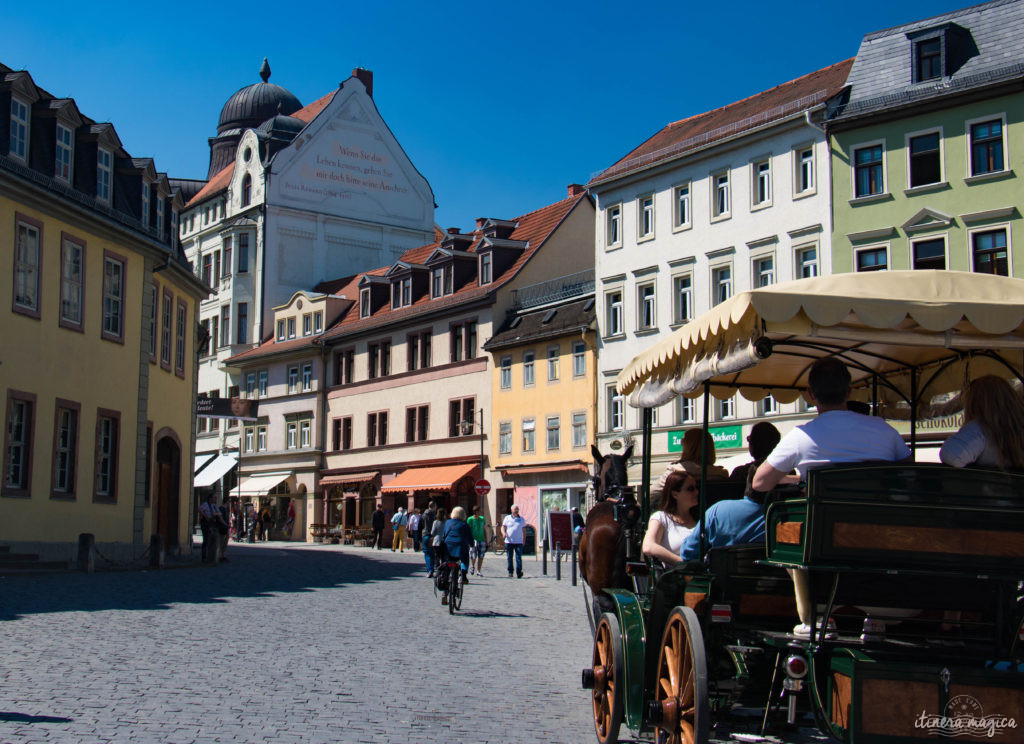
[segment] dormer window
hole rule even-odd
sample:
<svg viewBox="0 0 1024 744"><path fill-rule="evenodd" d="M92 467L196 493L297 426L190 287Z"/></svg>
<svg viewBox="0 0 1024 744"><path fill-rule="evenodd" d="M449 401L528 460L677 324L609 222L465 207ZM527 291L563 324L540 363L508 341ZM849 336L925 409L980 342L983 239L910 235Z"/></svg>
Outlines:
<svg viewBox="0 0 1024 744"><path fill-rule="evenodd" d="M392 294L392 308L406 307L412 304L412 280L410 276L405 278L392 282L391 286Z"/></svg>
<svg viewBox="0 0 1024 744"><path fill-rule="evenodd" d="M317 334L321 333L323 329L323 311L317 311L314 315L314 333Z"/></svg>
<svg viewBox="0 0 1024 744"><path fill-rule="evenodd" d="M291 317L287 319L288 339L294 339L296 335L296 321L295 317Z"/></svg>
<svg viewBox="0 0 1024 744"><path fill-rule="evenodd" d="M937 36L932 38L920 39L914 43L914 72L915 78L914 82L918 83L943 77L942 52L942 38Z"/></svg>
<svg viewBox="0 0 1024 744"><path fill-rule="evenodd" d="M454 290L454 265L450 263L446 265L433 270L432 275L432 297L438 297L452 294Z"/></svg>
<svg viewBox="0 0 1024 744"><path fill-rule="evenodd" d="M149 183L143 180L142 185L142 211L141 220L144 227L149 227L150 207L150 199L151 187Z"/></svg>
<svg viewBox="0 0 1024 744"><path fill-rule="evenodd" d="M366 318L371 316L371 303L370 288L364 288L360 290L360 318Z"/></svg>
<svg viewBox="0 0 1024 744"><path fill-rule="evenodd" d="M156 226L158 235L162 237L164 232L165 210L164 199L158 194L156 202Z"/></svg>
<svg viewBox="0 0 1024 744"><path fill-rule="evenodd" d="M57 178L69 183L71 182L72 174L73 150L73 134L70 128L57 124L56 142L55 175Z"/></svg>
<svg viewBox="0 0 1024 744"><path fill-rule="evenodd" d="M277 320L277 333L276 335L277 341L284 341L286 338L286 329L285 320Z"/></svg>
<svg viewBox="0 0 1024 744"><path fill-rule="evenodd" d="M97 158L97 198L106 203L110 203L112 166L112 153L102 148L99 148Z"/></svg>
<svg viewBox="0 0 1024 744"><path fill-rule="evenodd" d="M479 283L482 285L490 284L492 280L492 254L488 252L480 255L479 262Z"/></svg>
<svg viewBox="0 0 1024 744"><path fill-rule="evenodd" d="M10 132L9 155L23 161L27 161L29 122L29 106L17 98L12 96L11 101Z"/></svg>

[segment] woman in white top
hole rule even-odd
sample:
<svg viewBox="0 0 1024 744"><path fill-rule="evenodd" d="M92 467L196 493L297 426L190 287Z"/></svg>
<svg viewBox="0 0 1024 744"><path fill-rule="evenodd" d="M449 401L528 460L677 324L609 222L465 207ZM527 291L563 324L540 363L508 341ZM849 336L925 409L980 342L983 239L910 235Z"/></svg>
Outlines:
<svg viewBox="0 0 1024 744"><path fill-rule="evenodd" d="M973 464L1009 469L1024 469L1024 399L1003 379L990 374L972 381L963 393L964 411L964 422L959 431L947 438L940 451L940 459L945 463L958 468Z"/></svg>
<svg viewBox="0 0 1024 744"><path fill-rule="evenodd" d="M696 525L696 518L692 512L698 504L698 488L696 480L680 465L672 465L660 479L660 489L656 488L654 496L660 495L658 510L653 513L649 521L642 545L642 551L647 556L661 561L667 566L681 562L680 551L683 542Z"/></svg>

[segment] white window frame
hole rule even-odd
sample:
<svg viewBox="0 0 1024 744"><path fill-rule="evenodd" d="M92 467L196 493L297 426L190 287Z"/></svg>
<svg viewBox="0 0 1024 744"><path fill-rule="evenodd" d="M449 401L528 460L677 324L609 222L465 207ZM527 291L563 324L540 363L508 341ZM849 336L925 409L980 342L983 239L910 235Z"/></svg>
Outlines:
<svg viewBox="0 0 1024 744"><path fill-rule="evenodd" d="M286 449L296 449L298 445L298 421L288 421L286 424Z"/></svg>
<svg viewBox="0 0 1024 744"><path fill-rule="evenodd" d="M113 163L113 157L112 153L104 148L100 147L97 151L97 183L96 190L98 199L107 204L111 203Z"/></svg>
<svg viewBox="0 0 1024 744"><path fill-rule="evenodd" d="M523 351L523 387L531 387L535 385L535 350Z"/></svg>
<svg viewBox="0 0 1024 744"><path fill-rule="evenodd" d="M754 160L750 163L751 185L750 200L752 212L772 206L773 202L773 177L772 158L770 154ZM762 183L764 187L764 198L760 200ZM767 169L762 171L763 165Z"/></svg>
<svg viewBox="0 0 1024 744"><path fill-rule="evenodd" d="M69 184L73 183L74 145L74 131L69 127L59 122L56 126L55 149L55 178Z"/></svg>
<svg viewBox="0 0 1024 744"><path fill-rule="evenodd" d="M605 244L607 248L621 247L622 243L622 204L620 202L607 207L605 214Z"/></svg>
<svg viewBox="0 0 1024 744"><path fill-rule="evenodd" d="M365 318L371 315L370 288L360 288L360 318Z"/></svg>
<svg viewBox="0 0 1024 744"><path fill-rule="evenodd" d="M623 293L621 288L616 289L605 291L605 317L607 329L605 335L606 338L624 335L625 331L623 322L624 318L623 313ZM612 298L617 297L617 300Z"/></svg>
<svg viewBox="0 0 1024 744"><path fill-rule="evenodd" d="M309 448L311 445L311 420L307 418L299 421L299 444L300 448Z"/></svg>
<svg viewBox="0 0 1024 744"><path fill-rule="evenodd" d="M536 421L534 417L523 418L521 425L521 445L523 453L532 453L536 452Z"/></svg>
<svg viewBox="0 0 1024 744"><path fill-rule="evenodd" d="M314 335L322 333L323 329L323 311L316 311L314 314Z"/></svg>
<svg viewBox="0 0 1024 744"><path fill-rule="evenodd" d="M479 285L489 285L492 281L493 254L489 251L480 254L478 270L479 280Z"/></svg>
<svg viewBox="0 0 1024 744"><path fill-rule="evenodd" d="M284 319L278 319L276 324L277 328L276 333L276 340L280 342L286 340L286 325Z"/></svg>
<svg viewBox="0 0 1024 744"><path fill-rule="evenodd" d="M798 245L794 247L794 279L817 277L821 275L820 254L820 247L817 242ZM806 261L803 258L807 252L814 251L814 257L813 261ZM813 266L813 273L804 276L803 269L805 267Z"/></svg>
<svg viewBox="0 0 1024 744"><path fill-rule="evenodd" d="M711 266L710 269L712 307L725 301L734 296L736 290L735 285L735 276L732 263L724 263ZM718 288L726 286L726 293L723 298ZM723 282L722 277L722 271L727 271L728 275Z"/></svg>
<svg viewBox="0 0 1024 744"><path fill-rule="evenodd" d="M691 424L697 422L696 401L697 400L683 396L677 396L676 416L677 424Z"/></svg>
<svg viewBox="0 0 1024 744"><path fill-rule="evenodd" d="M260 370L257 377L258 381L257 385L258 397L265 398L269 396L269 390L268 379L269 377L268 370Z"/></svg>
<svg viewBox="0 0 1024 744"><path fill-rule="evenodd" d="M797 199L806 197L815 194L817 190L817 179L816 168L817 160L815 142L795 146L792 151L793 173L793 198ZM801 188L806 173L808 183L807 188ZM810 158L804 158L804 154L810 152Z"/></svg>
<svg viewBox="0 0 1024 744"><path fill-rule="evenodd" d="M572 362L573 376L577 378L585 376L586 372L586 343L583 341L574 341L572 345Z"/></svg>
<svg viewBox="0 0 1024 744"><path fill-rule="evenodd" d="M151 184L143 178L141 185L141 220L143 227L148 228L150 223L151 195Z"/></svg>
<svg viewBox="0 0 1024 744"><path fill-rule="evenodd" d="M693 273L676 274L672 277L673 297L673 325L679 325L684 324L693 318Z"/></svg>
<svg viewBox="0 0 1024 744"><path fill-rule="evenodd" d="M501 421L499 424L499 455L510 455L512 452L512 421Z"/></svg>
<svg viewBox="0 0 1024 744"><path fill-rule="evenodd" d="M858 246L853 249L853 271L856 273L868 273L866 272L861 272L858 267L858 256L863 253L884 250L886 258L886 264L885 269L873 269L869 271L888 270L892 269L891 256L891 246L887 241L886 243Z"/></svg>
<svg viewBox="0 0 1024 744"><path fill-rule="evenodd" d="M851 201L881 199L889 194L889 185L886 140L884 138L858 143L850 147L851 189ZM857 169L856 156L857 150L881 146L882 161L881 166L882 180L881 191L871 194L857 195Z"/></svg>
<svg viewBox="0 0 1024 744"><path fill-rule="evenodd" d="M302 318L303 324L303 332L302 334L304 337L312 334L312 313L305 313Z"/></svg>
<svg viewBox="0 0 1024 744"><path fill-rule="evenodd" d="M943 127L938 126L907 133L904 142L907 191L912 193L918 191L932 189L939 187L946 183L945 154L945 141ZM939 179L931 183L914 186L911 182L912 163L911 158L911 141L916 138L937 133L939 140L938 148L939 166Z"/></svg>
<svg viewBox="0 0 1024 744"><path fill-rule="evenodd" d="M28 162L30 148L30 134L31 106L16 96L12 95L11 101L9 155L23 162ZM15 105L20 106L24 112L21 116L15 111ZM16 149L15 145L20 145Z"/></svg>
<svg viewBox="0 0 1024 744"><path fill-rule="evenodd" d="M587 430L587 415L585 411L581 412L578 411L571 414L571 425L572 449L585 449L588 443Z"/></svg>
<svg viewBox="0 0 1024 744"><path fill-rule="evenodd" d="M288 339L294 339L296 336L296 318L293 316L286 318L287 330L287 335Z"/></svg>
<svg viewBox="0 0 1024 744"><path fill-rule="evenodd" d="M1009 170L1010 156L1007 129L1007 117L1005 112L998 112L989 115L973 118L965 122L966 168L967 172L965 180L969 183L973 180L990 178L1004 174ZM990 171L979 174L974 173L972 153L973 147L971 132L972 127L977 124L996 120L1001 121L1003 166L1001 170Z"/></svg>
<svg viewBox="0 0 1024 744"><path fill-rule="evenodd" d="M944 249L943 254L944 268L948 270L949 264L949 237L947 233L941 233L943 234L923 236L909 240L909 265L911 269L916 269L916 256L915 249L917 244L940 240L943 242ZM974 259L972 254L971 259Z"/></svg>
<svg viewBox="0 0 1024 744"><path fill-rule="evenodd" d="M625 427L625 409L623 396L617 393L614 385L610 385L606 387L608 418L608 427L609 431L622 431Z"/></svg>
<svg viewBox="0 0 1024 744"><path fill-rule="evenodd" d="M38 226L21 220L17 220L14 257L14 293L13 302L15 306L37 314L40 310L42 231ZM21 247L22 230L28 246L34 246L34 254L30 257L22 255ZM19 293L23 294L27 302L20 302L18 298ZM20 260L24 257L28 257L31 260Z"/></svg>
<svg viewBox="0 0 1024 744"><path fill-rule="evenodd" d="M655 238L655 196L652 192L638 196L636 200L637 210L637 241L643 241Z"/></svg>
<svg viewBox="0 0 1024 744"><path fill-rule="evenodd" d="M560 378L560 347L556 345L548 347L546 351L547 371L547 382L557 382Z"/></svg>
<svg viewBox="0 0 1024 744"><path fill-rule="evenodd" d="M759 416L771 416L778 415L780 412L779 403L773 396L769 395L757 402L757 412Z"/></svg>
<svg viewBox="0 0 1024 744"><path fill-rule="evenodd" d="M560 450L560 415L552 415L546 417L546 452L554 452Z"/></svg>
<svg viewBox="0 0 1024 744"><path fill-rule="evenodd" d="M736 418L736 400L735 395L724 400L715 398L715 406L716 420L723 421L732 420Z"/></svg>
<svg viewBox="0 0 1024 744"><path fill-rule="evenodd" d="M312 367L312 363L303 363L301 371L301 390L304 392L308 392L312 390L313 371Z"/></svg>
<svg viewBox="0 0 1024 744"><path fill-rule="evenodd" d="M300 375L299 366L295 365L287 368L286 380L287 382L287 391L289 394L293 394L299 391Z"/></svg>
<svg viewBox="0 0 1024 744"><path fill-rule="evenodd" d="M510 390L512 386L512 358L509 354L501 357L499 371L499 389L504 390Z"/></svg>
<svg viewBox="0 0 1024 744"><path fill-rule="evenodd" d="M692 197L691 182L688 181L674 185L672 191L673 231L680 231L688 229L692 227Z"/></svg>
<svg viewBox="0 0 1024 744"><path fill-rule="evenodd" d="M709 177L709 182L711 194L711 221L715 222L731 218L732 197L731 190L731 175L729 169L712 172Z"/></svg>
<svg viewBox="0 0 1024 744"><path fill-rule="evenodd" d="M656 283L653 281L641 283L637 287L637 330L653 330L657 328L657 310Z"/></svg>
<svg viewBox="0 0 1024 744"><path fill-rule="evenodd" d="M753 288L759 288L771 285L777 283L778 279L776 258L774 252L764 253L752 257L752 261L751 284ZM771 262L771 266L766 270L762 264L769 261ZM769 278L767 282L762 281L765 277Z"/></svg>

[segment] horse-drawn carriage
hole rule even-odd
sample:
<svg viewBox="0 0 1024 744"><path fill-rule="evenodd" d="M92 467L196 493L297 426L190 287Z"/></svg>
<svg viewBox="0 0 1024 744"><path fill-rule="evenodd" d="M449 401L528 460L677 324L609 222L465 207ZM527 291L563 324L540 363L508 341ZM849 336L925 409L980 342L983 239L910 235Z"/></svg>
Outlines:
<svg viewBox="0 0 1024 744"><path fill-rule="evenodd" d="M653 731L657 742L706 743L712 724L743 710L760 709L753 732L800 721L810 714L820 731L846 743L918 742L939 737L1024 739L1024 604L1024 474L919 463L851 463L810 471L801 489L771 495L765 512L767 544L708 549L703 522L699 522L703 558L665 570L648 562L599 555L582 545L581 566L618 564L617 578L590 583L602 610L596 620L592 664L583 671L583 686L591 689L597 740L616 742L621 723L638 732ZM678 395L703 396L706 431L710 396L793 401L807 388L807 371L815 359L835 355L850 368L855 396L871 402L875 415L909 418L914 449L917 420L950 401L968 380L987 373L1024 380L1024 281L976 274L928 271L841 275L793 282L739 294L639 355L619 376L618 389L643 411L643 465L639 500L621 543L632 557L649 510L652 409ZM795 635L798 595L810 620L810 638ZM628 495L615 508L616 515L631 514ZM701 483L702 513L708 489Z"/></svg>

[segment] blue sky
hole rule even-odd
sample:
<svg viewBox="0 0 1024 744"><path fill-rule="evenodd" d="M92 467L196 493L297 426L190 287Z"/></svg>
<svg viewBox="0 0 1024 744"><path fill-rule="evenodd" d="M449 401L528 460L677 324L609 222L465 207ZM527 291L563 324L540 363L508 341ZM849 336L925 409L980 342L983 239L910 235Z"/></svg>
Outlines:
<svg viewBox="0 0 1024 744"><path fill-rule="evenodd" d="M37 84L56 95L75 98L83 113L96 120L113 122L127 150L135 157L154 157L158 169L174 177L205 178L209 155L207 138L214 135L221 106L235 90L255 82L264 55L273 67L272 81L289 89L306 105L337 86L357 65L373 70L376 105L409 156L434 189L439 225L469 228L477 216L511 218L564 197L567 183L584 182L669 122L726 104L854 55L864 34L963 7L964 0L862 0L856 3L793 3L589 2L447 3L400 2L216 3L74 3L59 1L37 6L32 3L7 4L2 14L5 30L0 62L30 72Z"/></svg>

